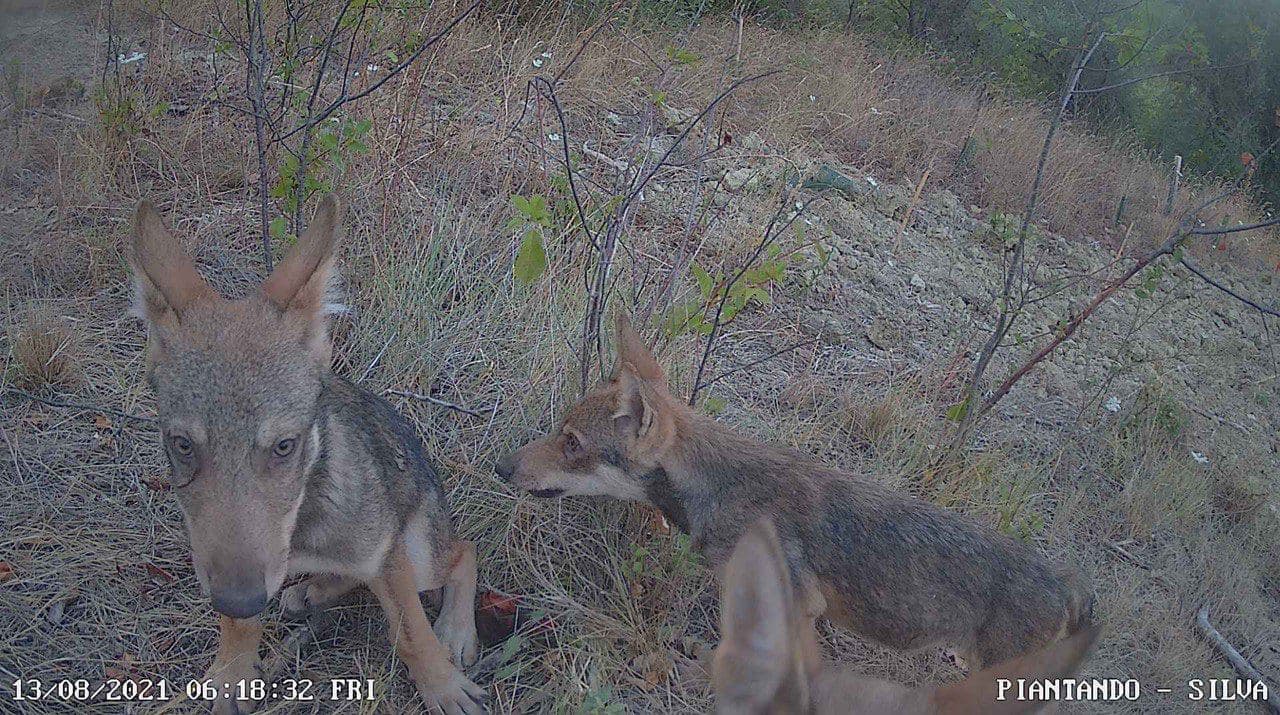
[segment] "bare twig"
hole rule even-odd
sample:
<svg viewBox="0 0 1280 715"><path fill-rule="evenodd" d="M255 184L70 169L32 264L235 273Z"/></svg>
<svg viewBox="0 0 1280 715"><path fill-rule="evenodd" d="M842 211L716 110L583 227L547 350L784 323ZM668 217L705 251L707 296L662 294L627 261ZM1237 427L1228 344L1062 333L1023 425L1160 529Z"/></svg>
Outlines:
<svg viewBox="0 0 1280 715"><path fill-rule="evenodd" d="M269 222L269 213L266 116L267 110L265 97L266 55L262 0L248 0L244 3L246 27L249 39L245 52L246 64L246 94L251 104L254 121L255 141L258 163L258 185L260 236L264 268L269 274L273 267L273 261Z"/></svg>
<svg viewBox="0 0 1280 715"><path fill-rule="evenodd" d="M1215 71L1238 68L1252 64L1248 62L1241 62L1236 64L1205 67L1186 68L1159 72L1144 76L1130 79L1105 86L1075 90L1075 94L1079 95L1100 93L1128 86L1145 81L1157 78L1191 73Z"/></svg>
<svg viewBox="0 0 1280 715"><path fill-rule="evenodd" d="M1062 122L1081 75L1093 55L1108 34L1101 30L1092 44L1086 48L1082 47L1072 68L1065 79L1056 112L1053 116L1042 146L1017 241L1005 273L997 321L976 362L966 391L965 404L970 407L964 410L960 428L954 443L957 448L963 443L977 416L972 408L976 402L983 377L997 349L1012 328L1021 306L1014 306L1014 286L1022 280L1026 241L1038 204L1045 171L1053 140ZM1025 300L1025 290L1020 294Z"/></svg>
<svg viewBox="0 0 1280 715"><path fill-rule="evenodd" d="M1204 236L1228 234L1248 231L1280 225L1280 216L1271 219L1251 224L1213 229L1203 228L1194 229L1190 232L1195 235L1204 235Z"/></svg>
<svg viewBox="0 0 1280 715"><path fill-rule="evenodd" d="M455 403L451 402L426 394L417 392L388 388L383 391L383 396L392 395L429 402L429 403L466 414L481 419L485 418L484 414Z"/></svg>
<svg viewBox="0 0 1280 715"><path fill-rule="evenodd" d="M443 28L417 48L409 57L393 67L377 81L355 94L349 94L345 91L322 111L279 137L280 142L299 132L307 130L326 119L344 105L370 95L391 79L397 76L410 66L430 48L449 33L468 16L480 6L483 0L475 0Z"/></svg>
<svg viewBox="0 0 1280 715"><path fill-rule="evenodd" d="M719 381L732 375L751 368L800 348L817 343L820 338L814 337L774 351L760 358L721 373L696 386L700 390L709 387Z"/></svg>
<svg viewBox="0 0 1280 715"><path fill-rule="evenodd" d="M1280 312L1256 302L1234 291L1228 287L1212 278L1201 269L1188 256L1183 256L1179 262L1193 274L1209 285L1264 314L1280 318Z"/></svg>
<svg viewBox="0 0 1280 715"><path fill-rule="evenodd" d="M145 424L156 424L156 419L133 414L105 406L68 401L55 400L30 393L15 387L9 386L7 391L32 401L56 408L70 409L95 412L112 415L121 419L133 421Z"/></svg>
<svg viewBox="0 0 1280 715"><path fill-rule="evenodd" d="M983 416L1002 399L1017 382L1073 335L1083 322L1094 313L1099 306L1104 303L1131 278L1162 256L1171 254L1188 235L1186 231L1179 231L1168 238L1161 246L1137 261L1096 295L1081 311L1068 320L1062 328L1055 333L1053 338L1030 357L1027 361L1004 380L982 404L980 408L969 411L975 420Z"/></svg>
<svg viewBox="0 0 1280 715"><path fill-rule="evenodd" d="M1266 682L1265 676L1250 664L1237 649L1232 646L1212 624L1209 619L1209 606L1206 604L1199 609L1196 618L1197 628L1209 643L1222 654L1241 677L1258 682ZM1280 714L1280 688L1272 686L1268 688L1267 704L1270 711L1274 714Z"/></svg>

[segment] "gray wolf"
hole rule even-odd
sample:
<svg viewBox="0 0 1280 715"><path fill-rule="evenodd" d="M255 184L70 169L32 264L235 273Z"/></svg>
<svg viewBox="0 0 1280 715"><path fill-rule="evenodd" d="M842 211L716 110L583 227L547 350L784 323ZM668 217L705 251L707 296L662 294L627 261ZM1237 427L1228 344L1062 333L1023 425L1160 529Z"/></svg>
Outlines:
<svg viewBox="0 0 1280 715"><path fill-rule="evenodd" d="M175 492L189 532L195 572L220 619L220 645L206 677L221 689L215 712L246 712L256 707L241 683L261 677L258 650L261 628L258 616L291 574L313 574L281 596L287 611L323 606L358 585L367 585L378 598L391 626L391 638L429 709L453 713L482 713L486 694L457 669L477 658L474 607L476 569L474 545L455 538L441 481L411 424L384 401L331 372L329 322L336 250L342 233L338 200L330 195L323 200L309 228L259 289L236 301L220 296L205 282L150 202L137 206L130 257L136 288L135 312L147 322L146 377L156 398L159 426ZM433 631L419 599L419 591L443 589L443 605Z"/></svg>

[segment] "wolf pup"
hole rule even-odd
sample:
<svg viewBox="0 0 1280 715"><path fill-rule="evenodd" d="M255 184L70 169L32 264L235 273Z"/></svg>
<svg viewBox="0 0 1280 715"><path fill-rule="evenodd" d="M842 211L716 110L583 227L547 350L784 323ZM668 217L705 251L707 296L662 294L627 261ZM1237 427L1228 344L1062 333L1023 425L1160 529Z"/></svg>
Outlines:
<svg viewBox="0 0 1280 715"><path fill-rule="evenodd" d="M914 688L866 677L844 669L834 668L822 661L813 629L796 606L789 571L774 525L767 517L755 523L740 539L722 573L720 613L722 639L713 656L712 678L717 700L716 711L722 715L799 714L831 715L849 713L912 715L1010 715L1037 712L1049 703L1001 697L1001 683L1015 683L1018 679L1039 680L1067 677L1077 669L1097 635L1097 627L1087 628L1046 648L973 674L960 682L946 686Z"/></svg>
<svg viewBox="0 0 1280 715"><path fill-rule="evenodd" d="M476 569L474 545L455 538L441 481L412 426L384 401L332 373L328 315L337 307L328 301L342 221L336 197L325 197L310 227L259 290L237 301L222 298L201 278L150 202L138 205L130 260L136 283L136 311L148 325L147 379L156 397L158 421L174 487L190 535L195 573L221 619L220 646L207 676L219 689L215 712L252 711L251 681L262 677L258 650L261 628L258 616L289 574L313 574L282 597L287 610L323 606L361 583L373 590L391 625L391 639L431 711L478 714L488 696L451 663L472 664L477 656L474 605ZM443 605L434 632L419 599L419 591L443 588Z"/></svg>
<svg viewBox="0 0 1280 715"><path fill-rule="evenodd" d="M538 496L597 495L650 502L689 535L714 568L722 567L745 528L762 516L771 516L777 526L803 611L812 619L822 614L882 644L907 651L937 645L950 647L971 669L1001 662L1078 631L1088 621L1092 591L1075 572L1049 563L1032 549L961 515L833 468L795 450L759 444L694 411L669 392L664 373L624 316L618 322L619 356L615 374L572 407L552 434L523 446L495 466L499 477Z"/></svg>

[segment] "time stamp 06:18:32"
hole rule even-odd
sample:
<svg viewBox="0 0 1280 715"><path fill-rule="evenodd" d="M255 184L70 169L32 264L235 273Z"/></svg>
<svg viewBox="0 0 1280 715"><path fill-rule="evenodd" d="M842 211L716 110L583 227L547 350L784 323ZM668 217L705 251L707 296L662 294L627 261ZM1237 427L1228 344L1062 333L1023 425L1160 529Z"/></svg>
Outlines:
<svg viewBox="0 0 1280 715"><path fill-rule="evenodd" d="M209 680L188 680L180 689L164 679L142 678L109 678L101 680L70 678L45 681L37 678L20 678L9 682L12 702L60 701L65 702L165 702L181 696L188 700L212 702L217 700L262 701L370 700L375 698L375 679L336 679L319 683L306 679L283 679L271 682L259 679L245 680L224 687Z"/></svg>

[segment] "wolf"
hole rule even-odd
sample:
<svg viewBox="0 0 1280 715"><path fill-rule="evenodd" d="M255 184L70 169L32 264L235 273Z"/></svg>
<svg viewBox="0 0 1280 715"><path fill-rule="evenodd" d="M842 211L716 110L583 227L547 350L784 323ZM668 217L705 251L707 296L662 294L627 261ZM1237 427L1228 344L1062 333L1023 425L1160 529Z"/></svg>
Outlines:
<svg viewBox="0 0 1280 715"><path fill-rule="evenodd" d="M1094 625L1043 649L970 675L960 682L944 686L911 688L865 676L822 662L814 632L796 606L788 566L773 522L766 516L747 529L732 552L723 572L720 603L721 640L712 658L712 678L716 699L716 712L722 715L877 713L901 715L1012 715L1051 709L1051 703L1015 699L1008 695L1008 685L1021 679L1041 681L1068 677L1080 666L1100 630Z"/></svg>
<svg viewBox="0 0 1280 715"><path fill-rule="evenodd" d="M950 649L962 664L974 668L1002 662L1081 630L1092 615L1092 590L1074 569L1047 561L1029 546L1002 535L970 518L834 468L793 449L762 444L700 414L671 394L665 374L624 315L618 318L618 365L612 377L591 390L563 416L554 432L521 447L494 465L498 477L539 497L597 495L646 502L659 508L670 523L687 532L715 570L722 568L745 528L762 516L771 516L778 530L802 610L812 619L823 615L879 643L905 651L940 646Z"/></svg>
<svg viewBox="0 0 1280 715"><path fill-rule="evenodd" d="M286 612L321 607L362 583L375 594L391 625L391 638L430 711L483 713L486 694L456 667L473 663L477 655L474 603L477 573L474 545L455 537L441 478L410 423L388 403L331 372L330 314L334 312L335 255L343 229L338 198L328 195L308 228L261 287L236 301L219 296L199 274L151 202L138 204L129 256L135 282L135 311L147 325L146 378L155 397L160 436L190 539L194 572L220 618L220 644L206 677L219 689L214 712L248 712L256 707L247 684L261 676L259 615L291 574L311 574L281 596ZM422 607L419 591L442 589L442 609L433 629Z"/></svg>

